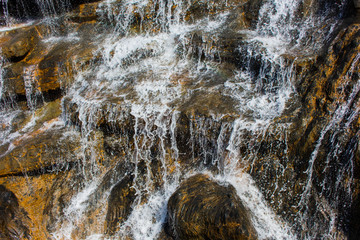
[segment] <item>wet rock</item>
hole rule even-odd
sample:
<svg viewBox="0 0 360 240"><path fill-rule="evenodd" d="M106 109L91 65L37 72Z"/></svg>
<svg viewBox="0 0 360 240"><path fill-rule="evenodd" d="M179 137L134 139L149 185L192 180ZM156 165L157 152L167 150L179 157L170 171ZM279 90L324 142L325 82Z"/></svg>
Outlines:
<svg viewBox="0 0 360 240"><path fill-rule="evenodd" d="M282 215L287 221L295 223L294 228L299 236L303 236L308 232L326 231L330 225L328 221L331 216L331 208L338 209L336 228L339 233L345 236L349 234L349 215L353 216L350 221L351 227L356 225L358 212L353 209L358 204L359 180L359 166L358 147L360 123L359 115L352 115L359 107L358 83L359 55L360 28L358 24L354 24L340 31L325 50L318 56L306 56L294 62L298 76L295 86L298 94L289 101L291 108L287 109L280 118L275 120L273 126L267 130L266 137L251 144L251 148L242 152L246 155L252 154L251 149L255 150L257 155L251 170L251 174L277 214ZM308 220L304 222L305 228L297 225L300 214L304 214ZM282 129L280 122L292 124ZM351 182L354 191L349 192ZM349 203L354 199L354 207ZM311 158L313 165L308 162ZM350 234L354 231L352 227ZM308 189L304 188L311 185ZM339 187L334 189L340 183Z"/></svg>
<svg viewBox="0 0 360 240"><path fill-rule="evenodd" d="M208 176L199 174L189 178L183 182L170 198L168 202L168 208L166 228L167 233L175 239L257 239L256 231L252 225L248 211L243 205L236 194L236 190L231 185L225 186L211 180Z"/></svg>
<svg viewBox="0 0 360 240"><path fill-rule="evenodd" d="M62 90L73 82L76 71L88 68L91 63L95 61L93 51L95 47L93 44L94 39L89 40L90 36L96 35L91 29L95 29L93 23L84 23L82 24L77 24L79 36L88 39L80 42L72 41L60 41L56 40L47 42L41 41L47 35L48 27L46 24L38 24L5 32L0 38L0 47L2 47L2 54L6 60L3 61L2 97L2 101L6 101L6 98L11 98L17 102L24 101L30 101L29 97L33 99L38 98L38 108L44 100L46 102L53 101L62 97Z"/></svg>
<svg viewBox="0 0 360 240"><path fill-rule="evenodd" d="M203 91L199 91L193 94L193 96L180 107L180 110L190 114L191 113L196 113L200 115L209 116L213 115L214 116L218 115L219 116L229 114L236 116L237 112L234 106L236 106L236 102L230 97L224 96L217 92Z"/></svg>
<svg viewBox="0 0 360 240"><path fill-rule="evenodd" d="M17 198L14 193L9 190L2 185L0 185L0 239L30 239L30 235L29 226L30 220L27 215L27 214L20 206Z"/></svg>
<svg viewBox="0 0 360 240"><path fill-rule="evenodd" d="M24 192L22 200L31 219L37 219L38 239L47 239L43 235L58 231L64 220L64 212L77 192L82 190L85 180L80 173L64 173L66 169L75 169L77 158L83 158L78 169L97 168L101 177L108 171L114 174L88 198L83 218L72 234L76 238L86 238L106 222L106 232L111 236L129 215L134 197L131 180L124 178L113 189L110 195L106 220L104 214L106 207L106 192L123 176L118 174L131 171L113 167L118 160L128 161L136 146L134 141L138 141L147 155L136 163L138 179L135 184L144 185L146 175L151 177L150 190L162 189L165 174L192 169L207 169L217 174L221 169L220 159L225 159L235 117L247 117L247 113L237 113L236 100L224 95L221 87L241 69L245 68L249 51L240 52L239 47L246 43L239 30L255 28L263 0L245 1L186 1L192 5L179 17L190 23L198 23L209 19L217 22L226 18L225 24L213 31L194 30L182 39L174 39L179 43L186 42L179 50L179 60L185 55L196 65L199 60L210 68L217 66L216 74L203 74L199 77L193 77L192 69L171 75L171 79L187 95L171 107L180 112L174 132L167 132L160 139L151 119L136 119L124 108L125 102L120 96L125 94L128 102L135 102L133 83L157 74L133 74L126 89L120 90L112 97L103 92L83 87L79 99L71 94L79 87L73 84L77 73L98 68L96 56L98 27L112 31L112 26L123 20L120 13L129 18L129 33L119 33L119 38L145 32L155 34L164 30L158 6L151 1L144 9L135 4L130 12L122 13L123 0L111 1L110 9L98 9L100 5L104 8L109 6L92 1L68 1L72 6L60 5L65 1L46 1L56 4L54 13L35 5L42 1L8 0L10 16L23 19L36 18L41 15L59 13L74 7L74 11L63 16L53 25L13 31L0 40L6 60L3 65L2 98L15 96L14 101L32 104L27 90L39 91L38 97L46 101L36 107L35 129L20 129L30 122L29 114L21 115L7 126L5 120L0 126L3 130L20 133L21 137L0 147L0 180L5 183L12 177L14 184L5 185L15 193ZM290 108L263 132L244 129L237 144L242 160L238 163L250 172L274 211L283 217L285 221L296 224L305 223L295 218L305 210L297 208L307 179L306 171L309 159L325 126L332 122L334 109L348 101L358 80L359 66L355 64L353 74L347 74L359 52L358 25L340 34L323 56L282 56L291 64L295 58L297 96L289 101ZM338 178L337 170L351 165L350 159L355 159L354 170L347 169L339 186L346 190L347 184L352 186L354 202L349 215L349 198L346 191L341 192L341 206L337 207L341 231L346 232L350 220L350 237L357 236L359 196L359 115L359 93L349 104L350 110L340 124L339 132L332 129L326 134L314 165L313 179L307 224L316 231L328 228L326 224L312 225L313 219L330 219L329 209L339 203L330 202L334 197L332 188ZM237 228L244 229L245 238L256 238L250 222L232 187L222 186L205 177L196 176L186 181L168 203L173 218L167 228L172 237L162 232L160 238L203 239L238 239ZM313 14L321 15L332 7L337 11L341 0L305 1L297 14L301 19ZM155 57L151 44L127 57L119 64L126 68L135 66L144 60ZM46 129L62 112L68 128ZM252 73L257 77L265 60L260 57L251 62ZM84 141L92 142L88 149L78 143L79 132L70 137L73 127L84 134ZM103 99L96 107L81 100L81 96L85 99ZM41 217L43 195L49 197L44 213L48 218ZM188 209L190 203L197 211L189 210L181 217L181 205ZM82 79L89 83L98 77L95 73ZM166 8L174 14L179 6L173 3ZM331 154L335 146L345 150L341 153ZM59 107L59 101L70 88L69 94ZM23 10L14 10L20 3L25 3ZM48 38L51 31L56 32L56 38ZM85 165L90 159L95 166ZM327 159L330 163L323 175ZM173 133L177 144L171 142ZM160 157L166 157L166 163L162 162ZM274 72L281 72L280 68L274 68ZM74 152L81 147L79 155ZM322 189L322 184L331 190ZM321 192L322 196L316 196L316 192Z"/></svg>
<svg viewBox="0 0 360 240"><path fill-rule="evenodd" d="M97 2L101 0L76 0L60 1L50 0L45 2L41 1L33 0L7 0L0 5L0 15L3 19L3 24L7 23L5 17L11 17L21 21L32 19L37 19L48 15L59 14L68 11L77 6L81 4L88 3Z"/></svg>
<svg viewBox="0 0 360 240"><path fill-rule="evenodd" d="M354 196L352 204L350 217L349 232L349 240L356 240L360 234L360 230L358 226L360 226L360 183L358 179L354 182L354 183L356 191L354 192L353 196ZM360 169L358 165L360 162L358 161L356 168L358 172ZM357 171L356 175L358 176L360 175Z"/></svg>
<svg viewBox="0 0 360 240"><path fill-rule="evenodd" d="M24 81L22 75L22 66L24 66L20 63L16 63L11 66L5 66L3 69L3 94L8 97L16 97L19 99L26 100L26 94Z"/></svg>
<svg viewBox="0 0 360 240"><path fill-rule="evenodd" d="M294 145L291 151L298 152L294 154L306 158L310 156L314 143L318 138L324 122L329 122L329 118L335 109L337 104L345 104L345 101L350 100L351 91L354 87L359 76L355 73L348 78L349 70L353 71L359 67L356 61L356 57L359 51L360 35L360 29L359 25L354 25L341 31L330 46L325 56L320 57L315 64L317 69L310 65L306 72L308 73L303 75L296 84L297 89L301 98L300 100L307 108L302 108L299 113L298 121L293 122L292 134L297 135L290 138L294 141ZM357 124L353 125L357 128ZM316 72L314 76L314 69ZM350 106L353 108L356 106Z"/></svg>
<svg viewBox="0 0 360 240"><path fill-rule="evenodd" d="M99 20L97 19L99 18L99 14L97 11L99 3L97 2L93 3L82 4L78 6L70 13L68 15L71 21L79 23L80 23Z"/></svg>
<svg viewBox="0 0 360 240"><path fill-rule="evenodd" d="M47 127L43 127L28 134L26 134L15 141L13 143L9 149L0 156L0 176L17 175L21 175L25 174L36 175L54 171L60 171L67 168L70 163L77 160L74 155L74 151L78 145L76 136L64 135L61 129L57 129L47 130ZM48 125L55 121L53 120L48 122Z"/></svg>
<svg viewBox="0 0 360 240"><path fill-rule="evenodd" d="M39 87L41 90L41 92L46 92L50 90L55 90L60 88L60 77L62 72L66 67L67 59L66 59L71 49L72 43L64 42L66 43L60 43L54 46L43 58L39 63L38 68L34 72L36 79L37 77Z"/></svg>
<svg viewBox="0 0 360 240"><path fill-rule="evenodd" d="M112 188L108 201L108 208L106 218L106 234L113 235L120 224L126 221L132 210L132 204L136 197L136 190L132 187L133 181L133 175L126 175L123 179Z"/></svg>
<svg viewBox="0 0 360 240"><path fill-rule="evenodd" d="M39 3L35 0L9 0L0 5L0 10L2 14L6 13L11 17L16 18L21 20L25 20L31 18L39 18L41 15L41 11L40 6L36 3Z"/></svg>
<svg viewBox="0 0 360 240"><path fill-rule="evenodd" d="M71 202L72 198L81 188L84 180L80 175L78 171L79 164L77 167L71 168L66 169L67 171L58 172L54 174L43 174L39 176L35 177L30 177L30 180L40 188L38 189L46 189L46 192L41 192L37 194L41 197L41 202L36 202L36 208L43 210L37 216L35 212L32 214L34 218L42 222L44 230L46 228L47 231L43 231L43 235L47 235L52 232L56 232L56 224L64 213L64 212Z"/></svg>
<svg viewBox="0 0 360 240"><path fill-rule="evenodd" d="M245 15L247 19L252 27L255 27L258 19L259 11L262 5L263 1L264 0L250 0L246 2L244 6Z"/></svg>
<svg viewBox="0 0 360 240"><path fill-rule="evenodd" d="M157 238L157 240L173 240L173 238L166 233L164 229L162 229L162 230L159 234Z"/></svg>
<svg viewBox="0 0 360 240"><path fill-rule="evenodd" d="M215 119L211 116L207 115L203 115L195 112L191 113L183 112L179 116L177 122L175 135L177 143L178 153L179 155L178 160L183 168L189 168L206 169L218 172L223 169L223 161L217 161L226 155L226 149L228 145L228 140L231 134L232 129L231 125L235 117L231 114L222 116L221 118Z"/></svg>
<svg viewBox="0 0 360 240"><path fill-rule="evenodd" d="M16 30L8 32L0 39L0 43L1 53L8 61L13 62L18 62L25 58L30 52L33 49L38 37L36 33L34 27L29 29L21 30Z"/></svg>
<svg viewBox="0 0 360 240"><path fill-rule="evenodd" d="M241 1L234 0L230 0L226 2L218 1L203 1L193 0L188 8L186 13L185 20L190 22L194 22L200 19L205 17L209 17L212 18L215 13L219 13L224 12L235 9L236 8L243 5L246 1L247 0L239 0Z"/></svg>

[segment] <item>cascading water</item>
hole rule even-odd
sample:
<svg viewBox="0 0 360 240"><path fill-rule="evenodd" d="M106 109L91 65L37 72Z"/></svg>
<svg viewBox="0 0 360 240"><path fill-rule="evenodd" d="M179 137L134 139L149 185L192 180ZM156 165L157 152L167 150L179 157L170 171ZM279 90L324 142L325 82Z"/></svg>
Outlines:
<svg viewBox="0 0 360 240"><path fill-rule="evenodd" d="M259 239L311 239L321 236L336 239L338 202L343 190L340 181L346 178L345 191L350 192L353 167L354 150L349 153L350 161L338 167L336 193L329 185L333 183L332 177L322 179L322 194L336 198L323 211L333 213L329 219L318 218L306 207L312 198L314 162L325 137L333 127L340 125L339 130L332 132L333 139L337 139L341 129L347 129L356 119L360 112L349 112L359 91L359 83L355 84L346 104L339 103L332 119L321 132L308 164L300 198L291 209L280 215L278 210L286 207L286 200L276 202L275 191L285 194L292 186L282 180L291 165L288 154L288 133L291 123L280 120L284 111L292 107L291 99L296 97L295 83L298 77L296 59L317 54L323 46L322 42L329 39L337 24L336 10L305 12L304 1L298 0L287 1L277 0L265 1L260 8L256 27L251 30L231 29L232 17L242 5L232 1L218 2L209 0L205 1L126 0L122 1L107 0L100 3L96 13L100 15L101 26L107 28L103 36L94 40L98 48L92 53L93 58L85 69L74 67L76 74L72 83L62 82L61 118L56 119L54 126L63 125L64 136L78 136L80 144L73 153L78 161L72 183L74 188L62 195L67 199L58 215L49 203L45 211L52 217L47 226L52 239L158 239L166 220L167 202L183 180L198 173L206 173L219 182L232 184L248 210ZM29 129L47 131L37 126L36 109L47 101L40 91L42 85L36 75L37 65L22 68L28 111L32 113L32 120L19 131L3 129L1 136L9 145L4 155L15 148L14 140ZM110 201L120 184L128 185L129 214L119 206L114 213L106 213L112 206ZM71 2L63 1L55 6L53 1L36 1L45 16L51 18L61 8L69 8ZM227 66L228 57L221 47L225 35L238 40L229 47L237 56ZM323 171L333 167L340 146L334 140ZM3 104L2 119L16 120L17 106L9 107ZM340 15L345 8L346 1L339 1L334 4ZM346 78L351 78L360 57L356 57ZM267 182L255 177L262 175L267 180L274 171L276 180ZM317 226L326 223L324 228L310 227L309 220ZM78 45L76 34L72 33L75 37L68 40ZM3 102L3 81L1 77L1 97ZM269 142L270 146L265 151L262 146ZM41 40L56 43L59 39ZM112 226L113 217L120 222ZM259 169L258 164L267 163ZM320 26L326 20L329 24Z"/></svg>

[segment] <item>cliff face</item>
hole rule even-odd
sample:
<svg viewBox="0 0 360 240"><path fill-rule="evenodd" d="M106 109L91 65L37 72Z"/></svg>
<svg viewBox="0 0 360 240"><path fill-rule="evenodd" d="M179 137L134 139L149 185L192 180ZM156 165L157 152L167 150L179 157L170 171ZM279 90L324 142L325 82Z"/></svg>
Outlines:
<svg viewBox="0 0 360 240"><path fill-rule="evenodd" d="M218 1L111 1L60 1L49 7L19 0L3 5L4 25L14 23L0 31L1 62L0 105L0 208L0 239L81 239L92 238L157 239L242 239L269 238L356 239L359 233L360 95L359 67L360 55L360 28L352 1ZM266 218L258 212L266 212L270 213Z"/></svg>

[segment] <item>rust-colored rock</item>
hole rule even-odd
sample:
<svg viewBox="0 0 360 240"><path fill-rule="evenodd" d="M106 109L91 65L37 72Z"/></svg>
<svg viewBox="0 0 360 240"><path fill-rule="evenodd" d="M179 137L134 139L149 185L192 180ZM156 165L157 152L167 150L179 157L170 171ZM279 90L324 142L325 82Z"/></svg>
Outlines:
<svg viewBox="0 0 360 240"><path fill-rule="evenodd" d="M66 168L68 163L78 160L74 157L74 152L78 145L77 140L72 136L68 136L64 137L61 129L53 130L49 130L43 127L13 142L12 149L8 150L0 158L0 176L31 174L45 173L54 169L65 167ZM68 156L66 158L62 159L64 156Z"/></svg>
<svg viewBox="0 0 360 240"><path fill-rule="evenodd" d="M0 41L1 54L11 62L18 62L25 58L34 47L34 45L36 42L37 35L34 29L30 28L31 29L19 30L14 30L7 33Z"/></svg>
<svg viewBox="0 0 360 240"><path fill-rule="evenodd" d="M99 3L97 2L92 3L82 4L78 6L71 12L68 15L71 21L80 23L85 22L98 20L99 16L96 10L97 10Z"/></svg>
<svg viewBox="0 0 360 240"><path fill-rule="evenodd" d="M229 239L235 239L239 240L248 239L257 239L256 231L252 225L248 211L243 205L234 188L230 185L222 185L210 179L208 176L199 174L189 178L183 182L170 198L168 202L168 210L166 227L167 233L175 239L211 239L216 240Z"/></svg>

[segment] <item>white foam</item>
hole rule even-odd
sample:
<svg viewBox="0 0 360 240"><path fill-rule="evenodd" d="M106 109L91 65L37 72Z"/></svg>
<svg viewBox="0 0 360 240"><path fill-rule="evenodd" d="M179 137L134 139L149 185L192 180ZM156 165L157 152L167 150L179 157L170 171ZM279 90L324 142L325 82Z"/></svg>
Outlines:
<svg viewBox="0 0 360 240"><path fill-rule="evenodd" d="M128 235L132 236L136 240L152 240L156 238L162 229L166 217L167 207L167 202L171 195L175 190L178 184L176 183L172 183L165 188L163 193L162 191L151 193L151 195L146 203L141 205L137 205L133 210L127 221L122 225L119 234L121 236Z"/></svg>
<svg viewBox="0 0 360 240"><path fill-rule="evenodd" d="M249 174L238 171L233 171L232 169L232 173L227 175L224 177L217 177L221 181L226 181L232 184L235 188L240 198L246 207L249 211L251 215L252 222L258 234L258 238L263 240L267 239L286 240L297 239L291 232L291 228L275 214L267 204L264 198L255 183Z"/></svg>

